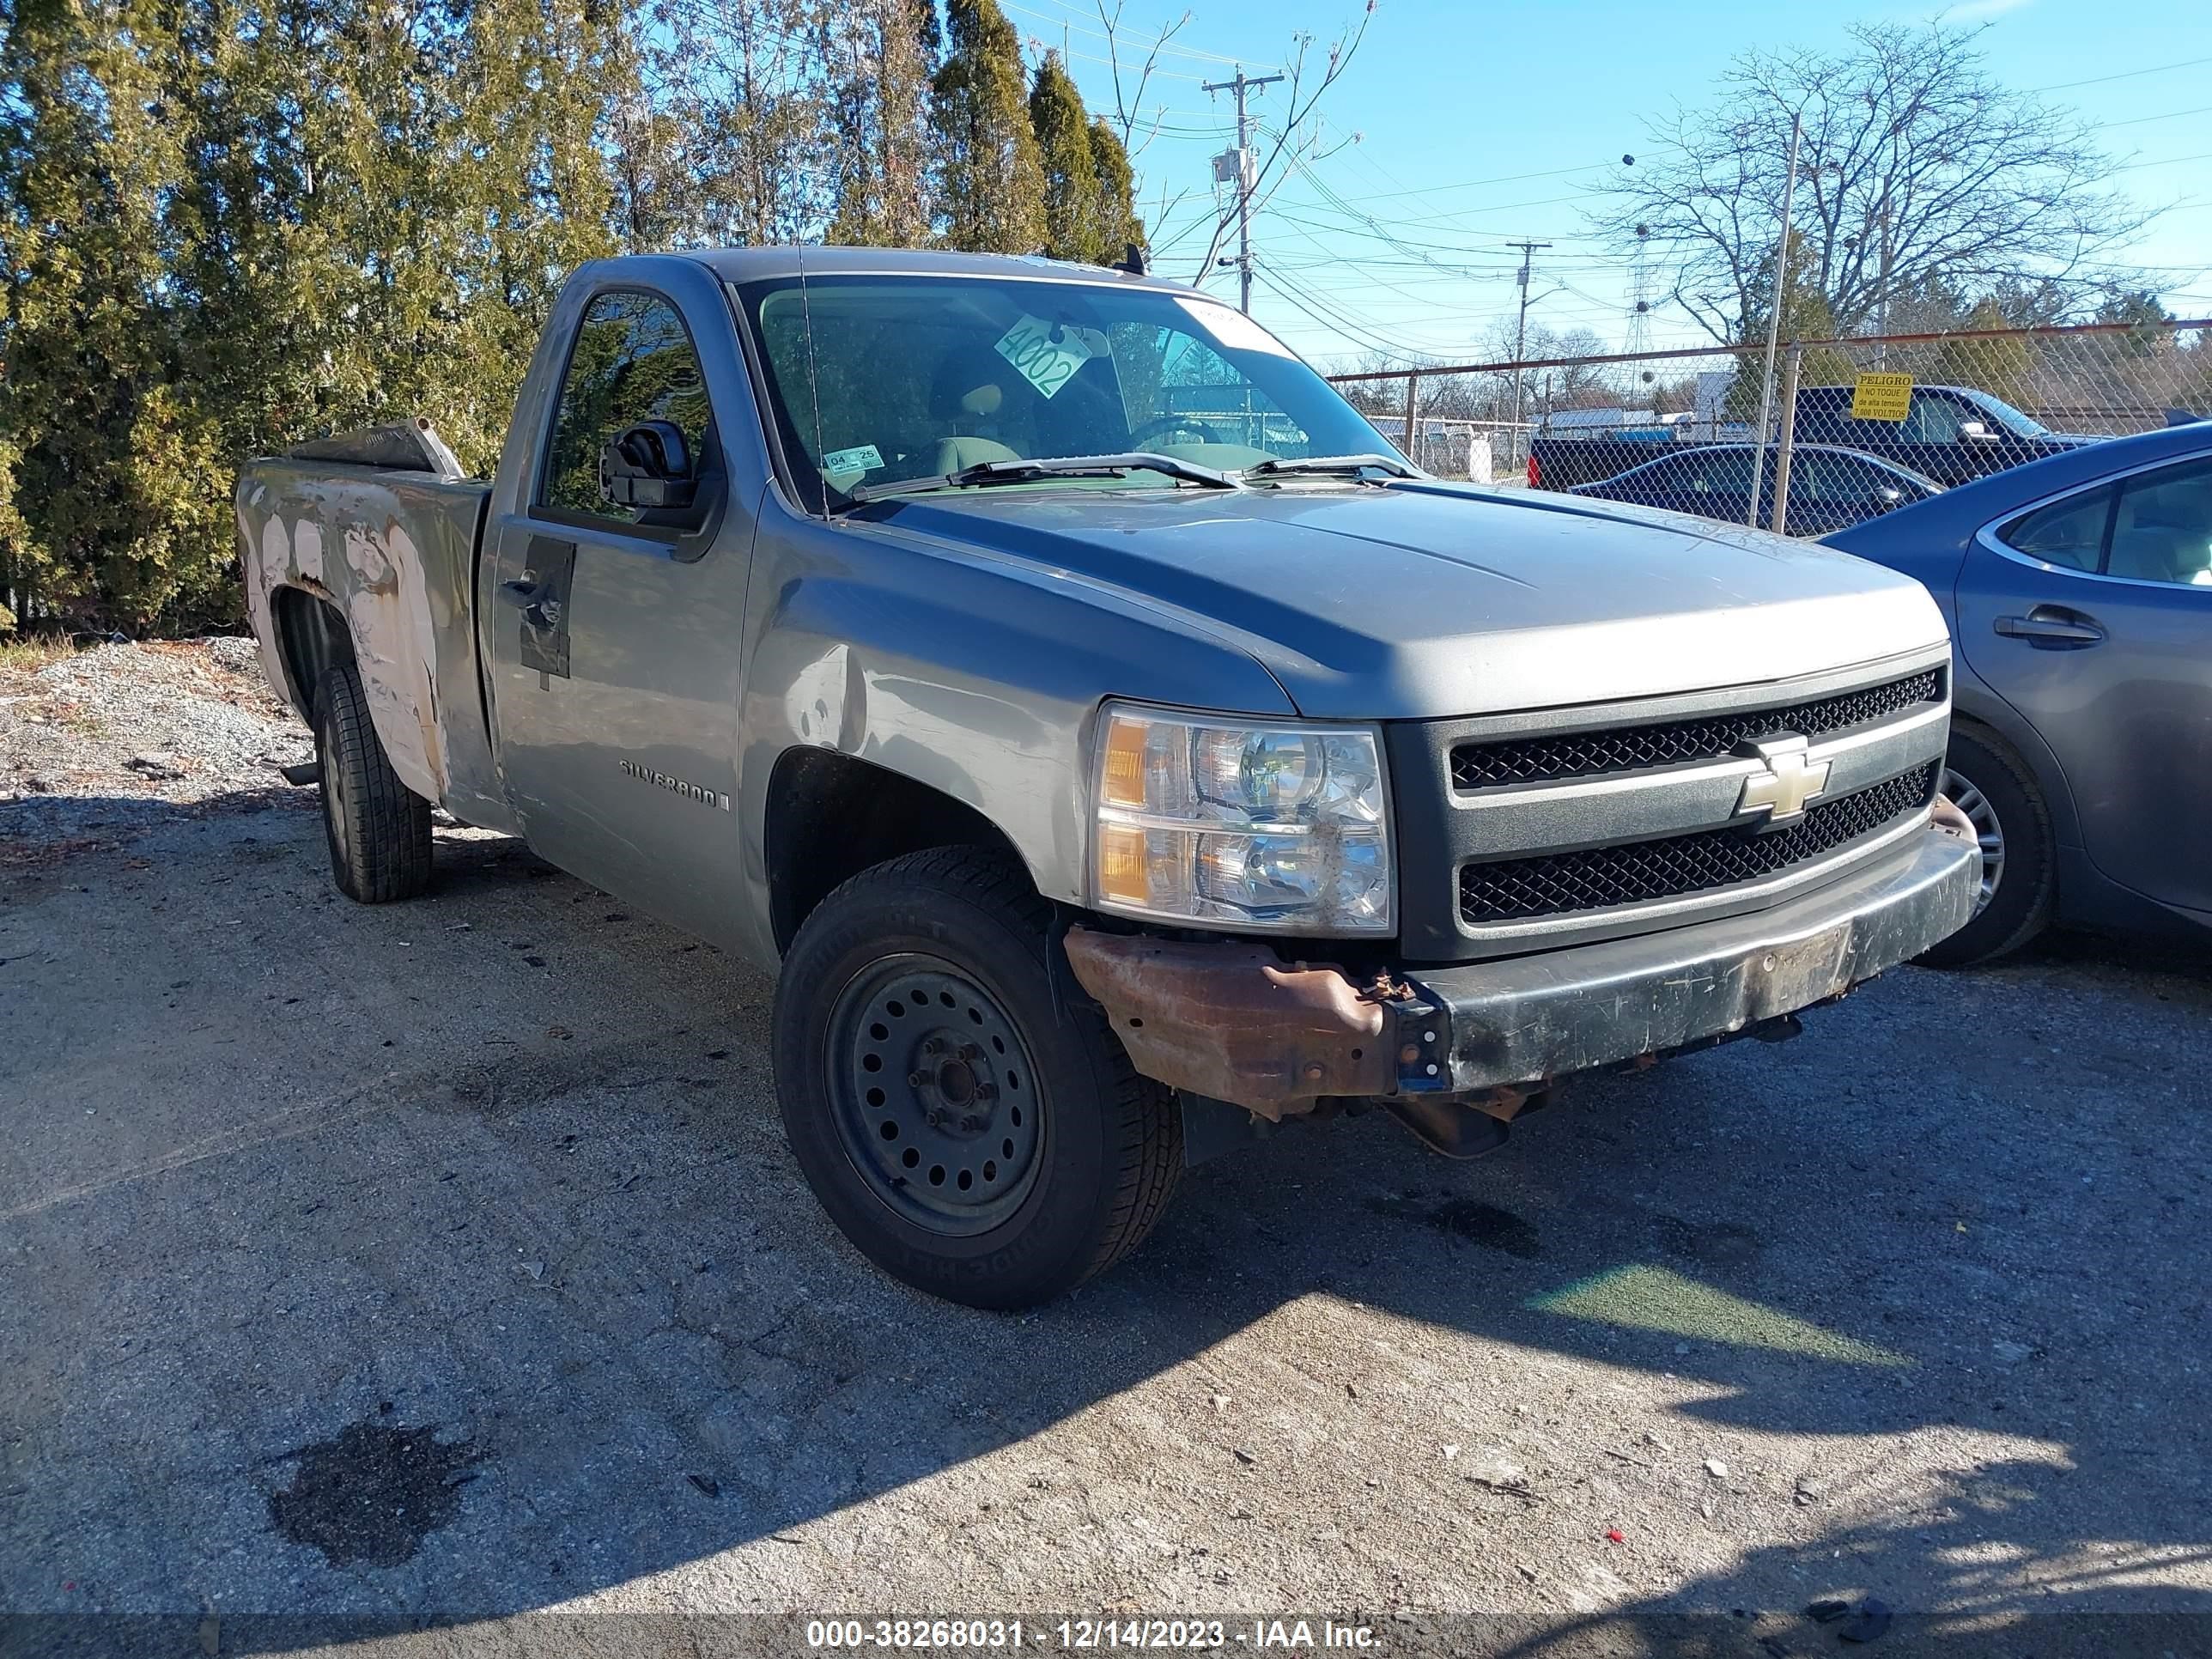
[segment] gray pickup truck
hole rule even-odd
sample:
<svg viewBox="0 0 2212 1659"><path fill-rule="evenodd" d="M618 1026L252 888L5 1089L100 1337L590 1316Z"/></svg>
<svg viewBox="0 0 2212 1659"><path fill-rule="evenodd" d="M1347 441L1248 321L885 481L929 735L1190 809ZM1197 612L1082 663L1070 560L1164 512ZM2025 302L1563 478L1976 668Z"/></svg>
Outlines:
<svg viewBox="0 0 2212 1659"><path fill-rule="evenodd" d="M1049 1298L1114 1261L1155 1223L1182 1168L1289 1120L1381 1108L1447 1154L1486 1152L1565 1079L1751 1034L1787 1035L1797 1012L1924 950L1969 918L1980 860L1936 791L1950 714L1943 618L1917 583L1834 551L1673 514L1436 482L1406 465L1314 371L1238 312L1163 282L1034 259L791 247L621 258L580 269L558 301L528 370L495 477L471 482L420 422L326 441L249 465L235 497L250 611L270 680L310 723L337 884L363 902L412 897L432 882L432 805L779 974L774 1061L791 1149L831 1218L891 1274L947 1298L1001 1308Z"/></svg>

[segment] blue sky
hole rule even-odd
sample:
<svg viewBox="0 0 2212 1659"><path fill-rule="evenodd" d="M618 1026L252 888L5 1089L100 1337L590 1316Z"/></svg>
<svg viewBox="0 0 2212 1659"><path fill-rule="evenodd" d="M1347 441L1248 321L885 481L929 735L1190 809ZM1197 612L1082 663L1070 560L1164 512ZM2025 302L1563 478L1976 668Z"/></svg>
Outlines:
<svg viewBox="0 0 2212 1659"><path fill-rule="evenodd" d="M1583 216L1601 168L1646 145L1644 117L1680 101L1703 103L1730 55L1746 47L1837 46L1854 21L1923 21L1934 12L1722 0L1580 0L1576 3L1481 6L1448 0L1378 0L1364 46L1322 107L1325 146L1362 136L1284 187L1256 223L1255 256L1276 284L1255 289L1254 313L1311 359L1346 362L1372 347L1480 361L1483 335L1516 301L1511 239L1553 242L1538 258L1531 322L1591 329L1617 346L1626 335L1632 276L1625 260L1591 235ZM2197 0L1981 0L1949 9L1949 20L1984 22L1990 70L2003 82L2071 106L2105 129L2107 149L2130 165L2120 182L2142 203L2168 210L2128 254L2159 273L2171 308L2185 316L2212 315L2212 8ZM1282 64L1301 30L1316 35L1316 56L1356 13L1362 0L1187 0L1192 13L1144 97L1146 116L1163 109L1160 134L1137 159L1161 273L1188 280L1203 250L1211 199L1208 157L1230 142L1231 100L1201 89L1241 63L1255 75ZM1093 108L1112 106L1106 46L1093 0L1002 0L1017 26L1040 45L1062 49ZM1462 280L1407 262L1345 214L1345 202L1389 225L1401 239L1451 246L1473 274ZM1184 0L1125 0L1123 61L1185 9ZM1651 323L1653 345L1703 343L1686 318L1661 310ZM1163 190L1191 192L1162 222ZM1272 88L1252 104L1265 117L1281 91ZM1233 295L1233 273L1221 272L1208 286Z"/></svg>

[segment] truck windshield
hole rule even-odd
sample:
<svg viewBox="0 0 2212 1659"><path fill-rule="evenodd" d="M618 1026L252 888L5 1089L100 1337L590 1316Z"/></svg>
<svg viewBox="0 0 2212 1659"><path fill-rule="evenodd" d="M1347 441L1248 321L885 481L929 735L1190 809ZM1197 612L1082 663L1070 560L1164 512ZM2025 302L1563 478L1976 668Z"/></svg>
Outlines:
<svg viewBox="0 0 2212 1659"><path fill-rule="evenodd" d="M1144 288L1006 278L877 275L780 280L738 288L738 309L759 344L770 401L799 489L813 507L842 507L855 488L948 475L980 463L1150 452L1231 472L1276 459L1364 453L1385 448L1375 428L1308 366L1243 313L1209 300ZM1118 477L1063 481L1055 487L1161 489L1173 481L1139 470Z"/></svg>

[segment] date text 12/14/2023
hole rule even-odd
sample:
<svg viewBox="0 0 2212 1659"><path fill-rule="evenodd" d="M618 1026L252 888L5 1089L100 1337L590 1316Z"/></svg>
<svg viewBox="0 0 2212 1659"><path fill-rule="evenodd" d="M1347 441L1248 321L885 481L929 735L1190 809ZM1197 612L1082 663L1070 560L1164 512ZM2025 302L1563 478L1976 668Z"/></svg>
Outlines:
<svg viewBox="0 0 2212 1659"><path fill-rule="evenodd" d="M1368 1625L1328 1620L1255 1618L1240 1621L1195 1619L1086 1618L1041 1622L1000 1619L845 1619L808 1620L805 1635L809 1648L826 1650L1018 1650L1032 1645L1051 1651L1212 1650L1242 1647L1257 1650L1371 1650L1380 1646L1375 1632Z"/></svg>

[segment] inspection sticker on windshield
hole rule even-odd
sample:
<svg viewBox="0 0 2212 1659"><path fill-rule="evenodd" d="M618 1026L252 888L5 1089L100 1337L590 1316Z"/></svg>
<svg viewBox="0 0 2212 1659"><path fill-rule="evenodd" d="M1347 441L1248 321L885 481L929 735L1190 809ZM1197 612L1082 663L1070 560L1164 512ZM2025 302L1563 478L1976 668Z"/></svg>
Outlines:
<svg viewBox="0 0 2212 1659"><path fill-rule="evenodd" d="M1060 338L1054 340L1055 325L1026 313L995 344L995 352L1012 364L1038 392L1048 399L1056 395L1094 354L1072 328L1060 328Z"/></svg>
<svg viewBox="0 0 2212 1659"><path fill-rule="evenodd" d="M822 457L821 470L826 473L834 474L864 471L881 467L884 464L880 453L874 445L865 445L828 453Z"/></svg>

